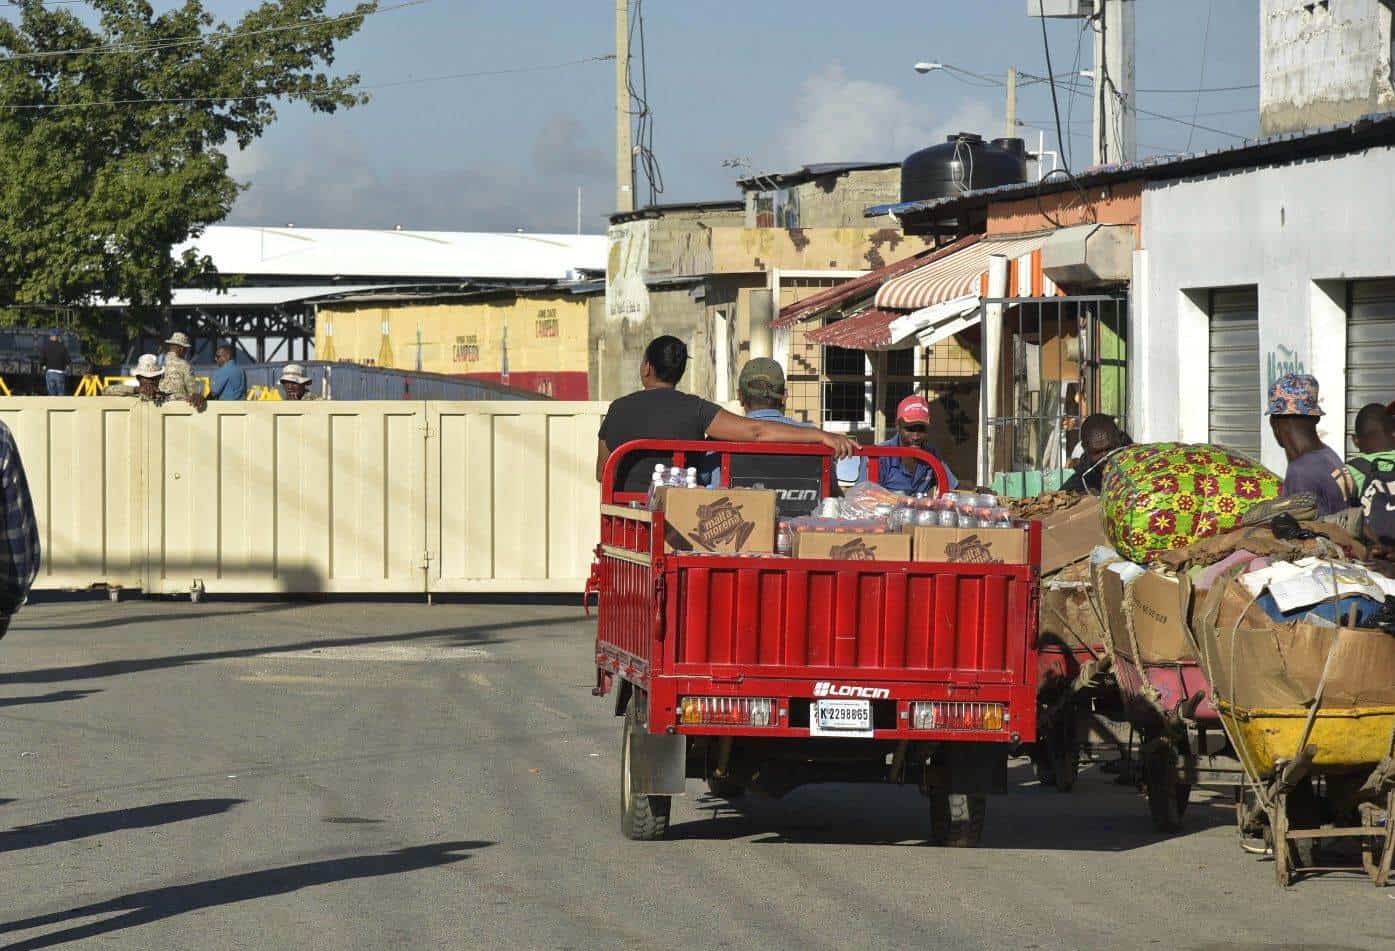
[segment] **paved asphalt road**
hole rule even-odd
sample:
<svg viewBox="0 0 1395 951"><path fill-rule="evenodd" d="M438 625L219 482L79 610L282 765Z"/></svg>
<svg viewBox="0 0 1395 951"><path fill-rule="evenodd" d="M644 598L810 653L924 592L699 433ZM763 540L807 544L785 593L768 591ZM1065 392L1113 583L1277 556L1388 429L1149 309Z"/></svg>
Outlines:
<svg viewBox="0 0 1395 951"><path fill-rule="evenodd" d="M0 941L5 948L92 947L128 949L649 948L1161 948L1166 950L1395 947L1395 889L1378 890L1356 877L1329 877L1280 891L1267 862L1240 852L1223 804L1196 806L1185 835L1153 835L1142 799L1099 775L1086 775L1072 796L1038 788L1019 764L1012 794L992 800L985 847L961 852L925 847L925 803L913 789L836 786L807 788L777 802L742 802L740 811L692 791L675 806L671 841L643 845L622 840L617 829L617 723L589 692L592 629L571 606L131 602L65 601L30 606L0 647L0 861L4 862Z"/></svg>

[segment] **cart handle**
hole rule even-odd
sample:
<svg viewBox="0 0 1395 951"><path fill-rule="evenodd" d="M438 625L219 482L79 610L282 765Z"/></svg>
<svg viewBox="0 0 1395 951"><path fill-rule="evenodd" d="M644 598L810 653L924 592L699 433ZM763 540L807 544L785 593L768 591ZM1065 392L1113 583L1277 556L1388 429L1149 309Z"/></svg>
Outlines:
<svg viewBox="0 0 1395 951"><path fill-rule="evenodd" d="M673 464L683 468L689 455L718 455L725 482L729 480L731 456L737 455L822 456L822 490L824 497L832 493L834 452L826 446L812 444L763 442L755 443L706 440L673 440L639 439L625 443L611 451L604 468L602 487L602 501L606 504L622 504L645 499L645 493L620 491L615 487L618 465L627 456L638 452L672 454ZM943 494L948 484L948 475L943 463L926 450L895 446L865 446L858 449L853 456L868 458L868 478L875 483L880 475L880 460L884 458L911 458L929 466L934 471L937 494Z"/></svg>

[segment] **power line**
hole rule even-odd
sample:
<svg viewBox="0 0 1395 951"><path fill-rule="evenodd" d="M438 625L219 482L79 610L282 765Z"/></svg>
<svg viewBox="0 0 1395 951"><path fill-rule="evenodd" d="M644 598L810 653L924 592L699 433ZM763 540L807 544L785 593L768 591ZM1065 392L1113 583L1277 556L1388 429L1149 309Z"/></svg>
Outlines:
<svg viewBox="0 0 1395 951"><path fill-rule="evenodd" d="M1196 129L1194 124L1197 118L1201 94L1200 89L1204 87L1205 77L1209 47L1209 35L1214 8L1214 0L1208 0L1208 11L1205 26L1201 54L1200 71L1198 91L1195 96L1193 113L1192 117L1193 127L1189 129L1186 150L1190 151L1193 138Z"/></svg>
<svg viewBox="0 0 1395 951"><path fill-rule="evenodd" d="M1044 0L1038 0L1039 10L1047 76L1050 89L1057 136L1058 149L1062 150L1062 158L1065 162L1064 145L1066 141L1063 136L1053 68L1051 64L1049 42L1047 34L1044 7ZM1066 172L1069 178L1069 171L1067 167Z"/></svg>
<svg viewBox="0 0 1395 951"><path fill-rule="evenodd" d="M1252 84L1215 87L1191 88L1159 88L1135 89L1139 93L1162 94L1183 94L1202 93L1200 94L1252 90L1260 88L1258 83Z"/></svg>
<svg viewBox="0 0 1395 951"><path fill-rule="evenodd" d="M86 102L54 103L0 104L0 109L19 110L52 111L103 106L158 104L181 104L249 101L283 95L290 91L270 90L262 93L237 96L188 97L158 97L102 100ZM614 61L614 53L584 58L560 63L412 78L368 85L360 85L354 88L368 91L459 79L486 77L556 70L589 63Z"/></svg>
<svg viewBox="0 0 1395 951"><path fill-rule="evenodd" d="M362 18L372 15L391 12L428 3L432 0L407 0L401 3L364 12L304 19L291 24L241 31L217 31L188 38L160 40L144 43L135 42L115 43L69 49L33 51L0 56L0 62L45 59L88 54L109 54L133 52L150 52L184 46L200 45L218 40L291 31Z"/></svg>

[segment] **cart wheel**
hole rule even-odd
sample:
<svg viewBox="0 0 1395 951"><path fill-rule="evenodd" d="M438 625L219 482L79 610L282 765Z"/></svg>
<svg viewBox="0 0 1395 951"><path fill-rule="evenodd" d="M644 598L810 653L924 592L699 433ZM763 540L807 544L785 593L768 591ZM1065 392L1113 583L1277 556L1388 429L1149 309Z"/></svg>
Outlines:
<svg viewBox="0 0 1395 951"><path fill-rule="evenodd" d="M1191 786L1180 781L1178 777L1179 758L1173 746L1169 743L1163 742L1147 754L1143 764L1146 793L1150 811L1155 829L1160 832L1174 833L1180 830L1183 815L1189 801Z"/></svg>
<svg viewBox="0 0 1395 951"><path fill-rule="evenodd" d="M932 790L929 795L930 826L930 841L932 845L964 848L977 847L982 839L986 816L986 796L982 794L945 793Z"/></svg>
<svg viewBox="0 0 1395 951"><path fill-rule="evenodd" d="M1044 737L1031 745L1030 756L1036 779L1043 786L1056 786L1056 777L1047 745Z"/></svg>
<svg viewBox="0 0 1395 951"><path fill-rule="evenodd" d="M729 800L740 798L745 793L745 787L741 784L726 778L719 778L715 777L708 777L707 784L709 791L713 796Z"/></svg>
<svg viewBox="0 0 1395 951"><path fill-rule="evenodd" d="M640 719L638 695L631 695L622 730L621 780L621 832L627 839L642 841L650 841L664 838L668 829L671 805L671 798L667 796L658 796L635 793L632 788L633 764L632 760L633 734L645 728Z"/></svg>

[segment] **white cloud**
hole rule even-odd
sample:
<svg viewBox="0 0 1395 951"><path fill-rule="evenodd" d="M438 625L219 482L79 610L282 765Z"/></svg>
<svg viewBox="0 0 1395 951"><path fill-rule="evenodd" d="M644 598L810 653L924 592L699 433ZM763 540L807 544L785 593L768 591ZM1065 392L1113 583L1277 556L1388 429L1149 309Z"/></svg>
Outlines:
<svg viewBox="0 0 1395 951"><path fill-rule="evenodd" d="M806 80L791 110L791 116L778 133L773 149L774 169L784 169L817 162L898 160L919 149L941 142L946 135L960 131L979 132L989 138L1001 136L1002 119L983 102L972 100L957 104L957 109L935 108L931 84L926 84L926 101L913 101L892 85L848 77L840 65L834 64Z"/></svg>

